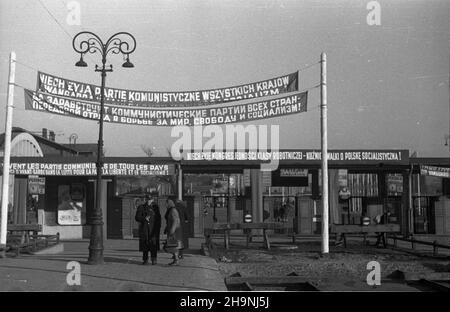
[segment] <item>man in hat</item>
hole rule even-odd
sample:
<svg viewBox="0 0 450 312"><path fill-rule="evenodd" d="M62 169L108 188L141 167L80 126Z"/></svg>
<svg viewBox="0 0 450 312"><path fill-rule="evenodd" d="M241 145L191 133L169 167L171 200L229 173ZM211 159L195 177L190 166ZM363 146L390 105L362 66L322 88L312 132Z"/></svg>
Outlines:
<svg viewBox="0 0 450 312"><path fill-rule="evenodd" d="M161 224L161 217L159 207L156 203L148 194L145 198L145 202L137 208L135 219L139 224L139 251L143 252L143 263L144 265L148 264L148 255L150 251L152 265L155 265L157 260L157 251L158 249Z"/></svg>

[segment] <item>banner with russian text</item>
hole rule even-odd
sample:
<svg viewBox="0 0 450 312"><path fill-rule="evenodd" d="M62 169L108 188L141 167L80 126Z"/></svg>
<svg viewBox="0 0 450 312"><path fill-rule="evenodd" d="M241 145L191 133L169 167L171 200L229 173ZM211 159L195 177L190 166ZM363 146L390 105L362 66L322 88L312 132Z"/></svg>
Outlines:
<svg viewBox="0 0 450 312"><path fill-rule="evenodd" d="M270 118L306 112L307 108L307 92L303 92L288 96L264 101L228 106L201 108L169 109L157 108L153 109L133 107L126 107L111 105L105 105L103 119L106 122L134 125L161 126L184 126L207 125L216 125L250 121L255 120ZM72 117L95 120L100 119L100 105L92 103L75 100L70 100L62 97L39 93L34 92L29 90L25 90L25 109L41 111Z"/></svg>
<svg viewBox="0 0 450 312"><path fill-rule="evenodd" d="M173 92L159 91L140 91L112 88L104 88L105 103L126 106L153 107L179 107L190 106L211 105L248 99L279 95L290 92L298 91L298 71L293 73L261 81L230 87L214 89L194 91L177 91ZM94 85L66 79L38 71L36 91L56 96L60 96L72 99L95 102L100 102L101 87Z"/></svg>

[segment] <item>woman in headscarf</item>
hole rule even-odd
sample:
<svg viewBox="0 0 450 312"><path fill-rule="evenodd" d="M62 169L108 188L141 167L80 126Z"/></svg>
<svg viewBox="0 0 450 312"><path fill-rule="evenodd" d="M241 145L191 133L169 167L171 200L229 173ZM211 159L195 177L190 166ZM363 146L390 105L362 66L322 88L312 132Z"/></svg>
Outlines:
<svg viewBox="0 0 450 312"><path fill-rule="evenodd" d="M184 248L183 243L183 236L179 214L172 199L167 199L167 210L165 215L166 223L166 228L164 232L167 236L167 242L176 242L176 246L172 246L166 249L167 252L172 253L172 257L173 261L169 265L179 265L178 255L179 257L179 250Z"/></svg>

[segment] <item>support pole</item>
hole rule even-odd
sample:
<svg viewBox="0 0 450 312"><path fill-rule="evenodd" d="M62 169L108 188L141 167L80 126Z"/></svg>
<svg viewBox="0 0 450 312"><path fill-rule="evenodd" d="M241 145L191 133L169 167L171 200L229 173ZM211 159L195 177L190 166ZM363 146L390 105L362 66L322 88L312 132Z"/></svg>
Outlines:
<svg viewBox="0 0 450 312"><path fill-rule="evenodd" d="M105 66L106 62L106 58L102 58L103 67L95 70L101 72L101 93L100 106L99 129L99 133L96 168L97 168L96 189L96 202L90 223L91 223L91 232L90 239L88 264L96 265L104 263L103 250L104 252L103 239L103 219L102 206L103 188L102 179L103 157L103 124L104 102L104 94L106 74L107 71L112 71L112 69L108 70Z"/></svg>
<svg viewBox="0 0 450 312"><path fill-rule="evenodd" d="M7 97L5 132L4 146L3 163L2 195L1 202L1 212L0 235L0 256L5 257L7 233L7 220L8 214L9 192L9 171L10 165L11 143L13 112L14 89L15 79L15 63L16 57L15 52L11 52L10 57L10 64Z"/></svg>
<svg viewBox="0 0 450 312"><path fill-rule="evenodd" d="M177 179L178 200L182 201L183 200L182 196L183 192L183 187L182 178L183 176L182 171L181 164L177 164L177 165L178 172Z"/></svg>
<svg viewBox="0 0 450 312"><path fill-rule="evenodd" d="M322 215L322 254L329 254L329 224L328 191L328 163L327 154L328 156L327 147L327 99L326 76L326 54L322 52L321 57L321 144L322 166L322 206L323 210Z"/></svg>

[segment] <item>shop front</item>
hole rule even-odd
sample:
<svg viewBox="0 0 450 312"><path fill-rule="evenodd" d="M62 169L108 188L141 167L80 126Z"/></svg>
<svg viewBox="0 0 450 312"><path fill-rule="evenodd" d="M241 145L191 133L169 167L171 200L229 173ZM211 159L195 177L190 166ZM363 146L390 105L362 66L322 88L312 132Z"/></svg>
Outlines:
<svg viewBox="0 0 450 312"><path fill-rule="evenodd" d="M244 222L247 215L254 222L284 222L297 234L316 235L321 233L321 158L320 151L310 150L291 150L271 153L248 153L246 159L239 153L227 153L225 158L219 153L205 152L188 154L182 162L184 187L184 195L194 207L196 220L195 233L201 235L204 228L215 222ZM409 219L407 212L409 205L409 159L407 150L330 150L329 155L329 188L330 222L337 224L361 224L363 218L367 216L372 224L377 216L389 212L388 222L400 224L402 231L407 232ZM278 169L271 171L261 171L261 165L267 163L268 157L278 160ZM287 233L286 229L278 232Z"/></svg>
<svg viewBox="0 0 450 312"><path fill-rule="evenodd" d="M450 159L441 159L417 158L412 160L413 171L411 177L412 217L413 221L412 228L414 234L423 234L450 235Z"/></svg>
<svg viewBox="0 0 450 312"><path fill-rule="evenodd" d="M108 239L132 238L137 236L138 225L134 219L137 206L141 204L145 195L150 194L157 198L162 215L166 210L166 198L182 197L187 205L186 213L187 219L186 234L191 237L203 235L203 231L214 223L273 222L284 222L295 233L305 235L321 235L321 165L320 152L312 150L275 151L268 156L278 158L278 168L273 171L263 171L260 166L267 162L267 154L263 157L216 159L209 155L203 159L184 159L177 163L170 158L106 157L103 172L103 197L104 237ZM440 173L435 174L436 169L423 167L425 163L439 165L436 159L410 163L407 150L330 150L329 155L329 208L330 224L361 224L365 216L373 224L377 216L388 213L387 222L400 224L402 233L431 234L448 234L450 230L450 203L449 178ZM15 177L13 190L15 201L10 208L9 223L42 223L44 235L60 233L62 239L88 238L90 229L89 222L95 201L96 173L95 160L84 157L12 157L11 172ZM442 167L446 176L449 165ZM290 231L278 231L286 235Z"/></svg>
<svg viewBox="0 0 450 312"><path fill-rule="evenodd" d="M32 158L12 157L11 162L11 174L15 176L15 186L12 191L17 195L10 210L9 223L16 223L41 224L45 235L53 235L59 232L61 239L73 239L90 238L90 228L89 221L94 209L96 192L96 167L94 159L75 157L56 157ZM105 158L102 181L103 185L102 211L104 226L103 236L108 239L118 239L136 237L138 226L134 219L136 209L146 194L153 194L165 208L165 199L170 196L174 196L175 175L174 164L164 159L130 158Z"/></svg>

